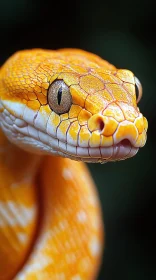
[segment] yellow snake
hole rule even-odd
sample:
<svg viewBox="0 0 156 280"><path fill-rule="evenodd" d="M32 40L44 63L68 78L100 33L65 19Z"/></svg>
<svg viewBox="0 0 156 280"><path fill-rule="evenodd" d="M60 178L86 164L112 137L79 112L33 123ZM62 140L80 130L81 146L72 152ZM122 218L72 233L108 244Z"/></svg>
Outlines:
<svg viewBox="0 0 156 280"><path fill-rule="evenodd" d="M9 58L0 69L0 279L5 280L93 280L97 279L103 248L103 226L100 205L96 189L84 162L104 162L120 160L134 156L140 147L144 146L146 141L147 121L140 112L137 105L142 93L141 84L131 71L117 68L95 55L78 49L63 49L56 51L35 49L33 50L19 51Z"/></svg>

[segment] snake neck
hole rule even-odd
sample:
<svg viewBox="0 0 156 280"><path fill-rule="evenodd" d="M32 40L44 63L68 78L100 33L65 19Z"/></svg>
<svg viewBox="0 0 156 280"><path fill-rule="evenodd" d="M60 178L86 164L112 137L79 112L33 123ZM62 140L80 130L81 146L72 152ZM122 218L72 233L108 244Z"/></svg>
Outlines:
<svg viewBox="0 0 156 280"><path fill-rule="evenodd" d="M0 249L1 261L3 258L2 264L0 267L0 274L4 280L12 279L21 268L27 259L32 248L37 230L38 206L38 191L36 187L36 173L41 160L41 157L25 152L8 141L0 128L0 195L0 237L2 246ZM15 256L9 258L6 249L5 249L8 245L10 256Z"/></svg>
<svg viewBox="0 0 156 280"><path fill-rule="evenodd" d="M24 151L17 147L8 140L0 128L0 172L1 178L3 177L6 179L2 180L5 184L9 184L9 186L12 181L14 185L15 184L23 182L30 181L34 180L38 167L41 161L41 157Z"/></svg>

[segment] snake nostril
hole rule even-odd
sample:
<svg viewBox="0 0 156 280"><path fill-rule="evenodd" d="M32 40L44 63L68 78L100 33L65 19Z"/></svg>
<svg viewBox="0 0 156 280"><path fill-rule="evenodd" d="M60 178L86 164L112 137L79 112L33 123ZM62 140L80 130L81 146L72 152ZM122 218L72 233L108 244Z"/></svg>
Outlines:
<svg viewBox="0 0 156 280"><path fill-rule="evenodd" d="M96 114L92 116L88 121L88 127L91 132L96 131L97 131L101 134L103 131L105 126L105 122L104 117L99 114Z"/></svg>
<svg viewBox="0 0 156 280"><path fill-rule="evenodd" d="M103 131L105 125L103 119L99 118L98 123L100 132L101 131Z"/></svg>

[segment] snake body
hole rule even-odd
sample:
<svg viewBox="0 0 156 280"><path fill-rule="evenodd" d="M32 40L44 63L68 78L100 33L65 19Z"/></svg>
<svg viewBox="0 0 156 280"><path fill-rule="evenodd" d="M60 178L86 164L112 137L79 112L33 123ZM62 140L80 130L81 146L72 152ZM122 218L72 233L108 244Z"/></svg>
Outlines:
<svg viewBox="0 0 156 280"><path fill-rule="evenodd" d="M93 54L78 49L64 49L56 51L36 49L17 52L6 61L0 70L0 279L33 280L37 279L50 280L95 280L99 271L104 236L100 205L96 189L84 162L106 162L124 159L134 156L140 147L144 146L146 141L147 121L140 112L137 103L141 94L141 84L131 71L123 69L119 70L108 62Z"/></svg>

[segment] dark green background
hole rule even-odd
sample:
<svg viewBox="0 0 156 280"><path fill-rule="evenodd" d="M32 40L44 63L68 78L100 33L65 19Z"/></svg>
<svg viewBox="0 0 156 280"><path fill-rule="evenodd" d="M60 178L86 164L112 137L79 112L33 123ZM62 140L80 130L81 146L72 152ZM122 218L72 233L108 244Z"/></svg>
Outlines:
<svg viewBox="0 0 156 280"><path fill-rule="evenodd" d="M156 279L156 206L155 161L156 155L155 143L156 129L155 125L156 119L156 89L155 85L156 63L156 21L155 10L151 0L111 1L98 0L92 1L52 1L24 0L4 1L0 0L0 65L16 50L35 47L39 47L52 49L66 47L75 47L84 49L98 54L108 60L119 68L126 68L132 70L142 83L144 91L143 97L140 103L140 109L147 118L149 122L148 139L146 146L142 149L136 157L119 163L110 163L105 165L95 164L88 165L91 171L99 191L103 209L106 233L106 244L102 267L98 280L105 280L118 279L125 280L138 279L143 280L152 279Z"/></svg>

